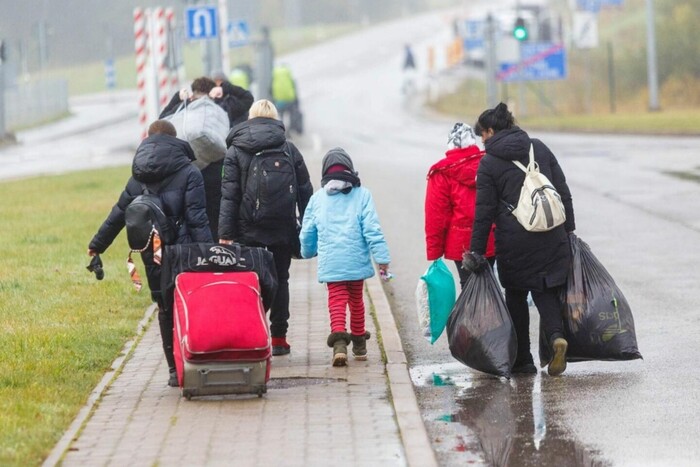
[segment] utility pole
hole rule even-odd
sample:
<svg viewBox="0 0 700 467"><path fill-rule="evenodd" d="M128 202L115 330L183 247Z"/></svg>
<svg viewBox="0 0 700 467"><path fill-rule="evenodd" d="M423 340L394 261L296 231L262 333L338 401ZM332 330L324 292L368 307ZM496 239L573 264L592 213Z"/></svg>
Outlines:
<svg viewBox="0 0 700 467"><path fill-rule="evenodd" d="M6 138L5 115L5 68L4 64L6 60L6 49L7 49L5 40L0 39L0 143Z"/></svg>
<svg viewBox="0 0 700 467"><path fill-rule="evenodd" d="M227 76L229 76L231 69L231 65L229 51L229 47L228 26L229 22L228 7L228 0L219 0L218 5L219 21L220 43L220 47L221 65L220 70Z"/></svg>
<svg viewBox="0 0 700 467"><path fill-rule="evenodd" d="M647 67L648 77L649 99L649 111L656 111L660 110L658 92L658 82L657 59L656 49L655 28L655 22L654 5L653 0L646 0L647 20Z"/></svg>
<svg viewBox="0 0 700 467"><path fill-rule="evenodd" d="M497 94L496 71L497 64L496 49L496 43L495 34L496 30L493 17L491 13L489 13L486 19L485 36L486 53L485 60L485 74L487 101L487 107L492 108L498 104Z"/></svg>

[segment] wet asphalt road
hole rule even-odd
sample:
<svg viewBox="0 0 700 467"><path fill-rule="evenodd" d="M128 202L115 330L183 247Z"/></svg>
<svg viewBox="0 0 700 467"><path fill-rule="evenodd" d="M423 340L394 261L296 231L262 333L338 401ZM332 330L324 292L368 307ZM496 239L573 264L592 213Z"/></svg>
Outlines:
<svg viewBox="0 0 700 467"><path fill-rule="evenodd" d="M537 134L556 154L572 188L579 236L587 242L615 279L632 307L642 361L573 363L562 378L549 378L546 373L503 381L466 368L451 358L444 335L433 347L419 335L413 297L417 279L428 266L424 253L423 206L427 168L443 155L447 134L453 121L431 115L401 97L401 51L405 41L414 43L419 64L426 44L445 40L450 18L440 14L390 24L285 57L297 75L308 132L295 138L307 161L316 187L320 178L320 159L331 146L343 146L353 158L363 182L373 193L393 257L392 270L396 278L386 287L410 362L423 417L441 465L567 465L664 466L699 465L700 368L695 362L700 349L700 293L698 289L700 222L696 203L700 198L700 138L665 138L649 136ZM4 150L5 169L0 170L0 179L130 162L138 129L132 120L60 140L42 139L40 132L33 134L33 151ZM538 320L535 308L531 309L532 337L535 343ZM477 116L464 115L464 121L472 123Z"/></svg>
<svg viewBox="0 0 700 467"><path fill-rule="evenodd" d="M302 139L314 180L319 180L318 165L323 152L337 145L344 147L353 158L364 184L372 190L393 257L392 270L396 277L387 287L409 360L424 419L441 465L545 465L697 465L700 457L699 386L700 368L693 362L700 349L700 320L698 282L700 219L696 208L700 193L700 138L667 138L648 136L551 134L535 132L557 155L573 191L578 233L610 272L631 305L643 361L573 363L562 378L549 378L546 372L506 382L468 369L452 359L444 336L432 347L418 333L414 299L415 283L428 266L424 253L423 208L426 171L443 153L452 121L435 117L406 102L399 93L401 45L410 39L420 59L422 50L447 23L440 15L384 29L381 42L370 32L293 56L287 60L298 73L310 133ZM531 307L532 342L537 342L538 312ZM464 115L464 121L474 122L476 115ZM671 171L697 176L680 178Z"/></svg>

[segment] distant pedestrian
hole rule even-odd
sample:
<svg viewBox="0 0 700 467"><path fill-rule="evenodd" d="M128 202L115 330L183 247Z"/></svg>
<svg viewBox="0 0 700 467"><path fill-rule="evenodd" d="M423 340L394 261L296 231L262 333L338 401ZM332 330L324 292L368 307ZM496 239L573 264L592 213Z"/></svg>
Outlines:
<svg viewBox="0 0 700 467"><path fill-rule="evenodd" d="M388 273L390 256L370 191L362 186L350 156L341 148L333 148L323 157L321 188L311 198L305 214L300 235L302 257L309 258L318 255L318 281L327 284L331 332L327 339L327 345L333 348L332 366L345 366L347 361L347 347L351 341L353 354L356 360L367 360L366 341L370 336L365 327L365 309L363 297L364 280L374 275L373 258L381 272ZM350 333L347 332L346 322L347 307L350 311Z"/></svg>
<svg viewBox="0 0 700 467"><path fill-rule="evenodd" d="M412 48L410 44L405 44L404 49L404 56L403 67L402 67L404 71L408 70L412 70L416 68L416 64L414 54Z"/></svg>
<svg viewBox="0 0 700 467"><path fill-rule="evenodd" d="M476 210L470 253L465 256L465 266L477 272L487 263L483 258L492 226L495 222L496 256L500 282L505 289L506 303L516 330L518 349L512 373L537 373L530 350L528 294L529 291L538 310L546 339L552 350L553 357L548 366L549 375L556 376L565 371L567 344L563 332L561 290L566 282L570 260L569 233L575 230L574 213L571 194L563 172L556 158L545 144L537 139L533 139L515 124L515 119L504 102L486 111L479 116L475 129L484 142L486 154L481 160L477 174L477 191ZM565 206L566 222L546 232L531 232L526 230L511 212L510 206L517 206L525 175L512 161L518 161L527 167L531 144L534 149L534 157L541 173L553 183Z"/></svg>
<svg viewBox="0 0 700 467"><path fill-rule="evenodd" d="M160 197L166 216L170 218L177 227L177 234L175 243L212 242L205 206L205 195L202 174L192 163L194 154L190 146L186 141L176 138L176 130L170 122L159 120L151 124L148 130L148 137L143 140L137 149L132 166L132 174L114 207L89 244L88 255L93 256L104 253L125 226L125 210L136 197L142 194L144 185ZM153 249L149 248L141 252L152 299L158 306L158 317L165 356L169 369L169 377L168 384L173 387L178 385L173 352L173 323L172 310L165 310L160 284L161 268L155 263Z"/></svg>
<svg viewBox="0 0 700 467"><path fill-rule="evenodd" d="M248 64L244 64L238 66L233 69L229 75L228 79L232 84L242 88L246 90L250 90L250 85L252 78L252 69Z"/></svg>
<svg viewBox="0 0 700 467"><path fill-rule="evenodd" d="M300 135L303 131L302 114L301 114L296 82L288 65L281 64L274 67L272 78L272 95L273 101L279 112L280 120L285 124L285 128L289 131L295 130Z"/></svg>
<svg viewBox="0 0 700 467"><path fill-rule="evenodd" d="M231 83L223 72L219 71L212 74L212 78L216 85L209 93L209 96L220 106L226 111L229 118L230 128L247 120L250 107L254 101L253 95L246 89Z"/></svg>
<svg viewBox="0 0 700 467"><path fill-rule="evenodd" d="M270 310L270 329L272 340L272 353L276 356L290 353L290 345L286 339L289 317L289 270L292 258L298 246L297 214L303 218L307 204L313 192L313 187L303 157L294 144L286 139L284 126L280 120L275 106L269 100L259 100L254 103L250 110L249 120L234 127L226 140L229 146L224 163L219 230L219 242L227 244L236 242L251 246L265 247L273 253L278 282L278 290Z"/></svg>
<svg viewBox="0 0 700 467"><path fill-rule="evenodd" d="M414 54L410 44L405 44L404 51L404 55L402 65L403 76L402 79L401 92L406 96L412 95L416 90L416 70L417 68Z"/></svg>
<svg viewBox="0 0 700 467"><path fill-rule="evenodd" d="M224 127L224 134L220 134L221 142L221 150L220 159L209 161L200 165L205 185L207 214L213 238L218 235L218 226L221 197L221 189L224 148L224 141L227 135ZM210 93L217 87L215 81L208 77L203 76L195 79L192 83L191 88L185 88L174 95L169 103L162 111L159 118L170 118L180 107L185 102L192 102L199 99L216 101L210 97ZM213 118L211 110L219 111L209 101L208 106L214 107L207 113L198 114L201 118ZM225 117L229 122L228 128L230 128L230 114ZM205 123L199 122L199 126L207 127ZM187 139L186 135L180 135L182 139ZM190 114L190 119L194 118Z"/></svg>
<svg viewBox="0 0 700 467"><path fill-rule="evenodd" d="M479 163L484 153L477 145L476 137L471 127L458 121L453 127L448 136L448 148L444 158L433 165L428 172L425 205L425 231L427 260L434 261L441 257L454 261L457 267L461 286L463 289L471 272L462 267L462 259L465 251L469 251L476 200L476 175ZM495 260L495 250L493 232L490 233L485 255L492 266Z"/></svg>

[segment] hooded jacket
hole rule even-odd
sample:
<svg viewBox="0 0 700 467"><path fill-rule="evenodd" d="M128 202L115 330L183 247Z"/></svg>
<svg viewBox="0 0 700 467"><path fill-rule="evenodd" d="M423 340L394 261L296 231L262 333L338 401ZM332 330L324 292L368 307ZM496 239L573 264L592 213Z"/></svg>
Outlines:
<svg viewBox="0 0 700 467"><path fill-rule="evenodd" d="M476 176L479 162L484 154L476 145L463 148L450 149L446 153L446 157L435 164L429 169L425 203L425 231L427 260L432 261L444 256L448 260L461 261L464 252L469 251L476 200ZM488 240L485 257L491 257L495 255L494 237L492 232Z"/></svg>
<svg viewBox="0 0 700 467"><path fill-rule="evenodd" d="M348 193L338 192L329 195L324 188L317 191L311 198L304 218L300 235L301 253L303 258L310 258L318 254L318 282L333 282L365 279L374 276L372 257L377 264L390 264L390 257L371 194L366 188L359 186L351 189Z"/></svg>
<svg viewBox="0 0 700 467"><path fill-rule="evenodd" d="M189 143L168 135L157 134L144 139L137 149L132 165L132 174L118 200L90 243L89 248L102 253L108 248L125 225L124 213L132 200L143 193L143 183L152 190L156 189L160 196L165 213L169 217L178 225L177 243L208 242L212 241L205 209L204 185L201 173L192 163L194 155ZM160 183L171 177L166 186L158 187Z"/></svg>
<svg viewBox="0 0 700 467"><path fill-rule="evenodd" d="M302 220L313 189L309 174L302 156L294 144L286 140L284 124L276 119L256 117L233 127L227 138L228 149L224 161L221 207L219 221L219 238L245 244L270 246L275 245L284 245L291 246L297 240L296 219L289 217L289 222L278 222L275 228L257 226L251 217L249 209L242 209L243 205L253 201L244 199L243 192L248 176L248 170L255 155L262 150L280 148L286 151L292 159L296 177L298 210Z"/></svg>
<svg viewBox="0 0 700 467"><path fill-rule="evenodd" d="M484 255L491 224L496 223L495 237L498 270L501 283L505 288L527 290L539 290L565 284L570 260L570 250L567 232L575 231L574 213L571 194L563 172L556 158L545 144L536 139L531 139L526 132L517 127L506 130L501 130L485 142L486 154L480 162L477 174L477 195L474 228L471 244L471 250ZM566 210L566 223L548 232L527 232L504 204L517 205L525 174L511 161L518 160L524 165L528 165L530 144L533 145L535 159L541 172L551 181L561 197Z"/></svg>
<svg viewBox="0 0 700 467"><path fill-rule="evenodd" d="M230 128L247 120L249 110L254 101L253 95L247 90L241 87L235 85L224 79L221 84L223 96L213 100L226 111L229 119Z"/></svg>

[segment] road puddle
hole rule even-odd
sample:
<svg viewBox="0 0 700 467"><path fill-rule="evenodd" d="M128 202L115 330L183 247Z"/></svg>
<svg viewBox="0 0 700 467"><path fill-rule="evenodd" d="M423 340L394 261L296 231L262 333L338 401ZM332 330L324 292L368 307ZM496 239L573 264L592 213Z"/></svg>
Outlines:
<svg viewBox="0 0 700 467"><path fill-rule="evenodd" d="M445 437L440 440L441 447L449 447L452 451L480 453L486 465L503 466L539 466L546 465L586 467L603 467L609 465L598 452L578 443L572 434L565 430L566 423L557 423L557 418L561 416L554 406L548 407L545 403L547 393L553 389L551 385L557 382L541 372L536 375L514 377L510 380L500 379L465 370L464 366L457 362L419 366L411 369L411 379L419 391L441 390L436 396L434 406L442 407L444 411L426 415L429 421L440 424L458 424L462 428L450 430L440 430ZM450 394L443 389L454 389ZM452 397L450 402L444 397Z"/></svg>
<svg viewBox="0 0 700 467"><path fill-rule="evenodd" d="M414 385L418 387L429 386L454 386L460 389L467 389L473 387L473 375L468 372L464 371L464 365L458 362L451 362L439 364L417 366L410 369L410 375Z"/></svg>

